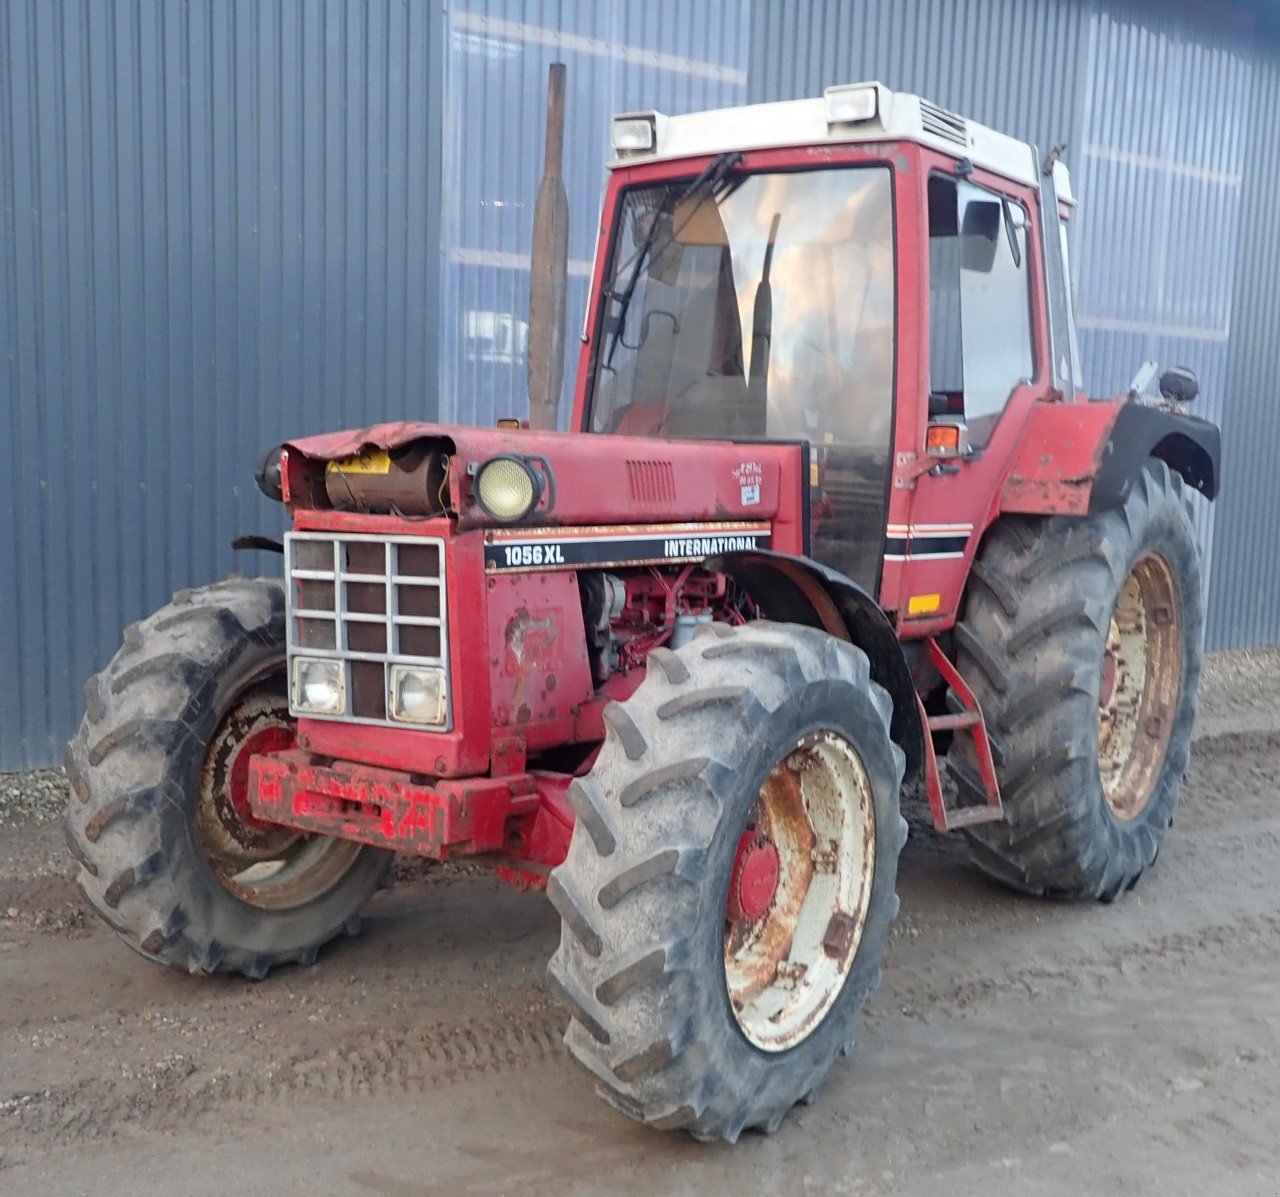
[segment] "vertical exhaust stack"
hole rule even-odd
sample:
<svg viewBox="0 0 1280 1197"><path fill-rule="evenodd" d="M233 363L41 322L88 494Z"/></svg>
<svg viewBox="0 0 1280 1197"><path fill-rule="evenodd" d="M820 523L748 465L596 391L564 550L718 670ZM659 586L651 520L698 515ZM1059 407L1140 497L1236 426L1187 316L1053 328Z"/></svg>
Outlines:
<svg viewBox="0 0 1280 1197"><path fill-rule="evenodd" d="M556 429L564 372L568 244L568 206L562 171L565 118L565 64L553 63L549 69L545 166L535 205L531 262L527 371L530 425L536 429Z"/></svg>

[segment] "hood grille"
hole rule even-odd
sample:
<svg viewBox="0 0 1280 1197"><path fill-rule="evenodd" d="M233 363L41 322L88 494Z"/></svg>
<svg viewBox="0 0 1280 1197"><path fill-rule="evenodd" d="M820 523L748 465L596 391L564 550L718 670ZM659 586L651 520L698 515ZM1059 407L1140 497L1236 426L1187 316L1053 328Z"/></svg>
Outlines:
<svg viewBox="0 0 1280 1197"><path fill-rule="evenodd" d="M626 464L631 499L639 502L670 503L675 501L675 484L674 469L671 461L639 460L628 460Z"/></svg>

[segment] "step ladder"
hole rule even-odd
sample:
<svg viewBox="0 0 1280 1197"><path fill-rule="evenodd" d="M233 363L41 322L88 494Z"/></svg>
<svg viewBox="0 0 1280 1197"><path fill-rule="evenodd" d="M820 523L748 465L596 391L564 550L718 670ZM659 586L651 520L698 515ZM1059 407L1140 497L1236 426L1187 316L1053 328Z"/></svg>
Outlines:
<svg viewBox="0 0 1280 1197"><path fill-rule="evenodd" d="M941 832L1002 820L1004 814L988 732L976 697L933 637L925 639L926 653L929 661L955 696L963 709L957 712L933 716L928 716L918 695L917 702L922 725L926 730L924 741L926 760L925 778L928 800L935 828ZM960 734L970 734L973 741L986 803L953 808L946 807L933 740L933 733L947 730Z"/></svg>

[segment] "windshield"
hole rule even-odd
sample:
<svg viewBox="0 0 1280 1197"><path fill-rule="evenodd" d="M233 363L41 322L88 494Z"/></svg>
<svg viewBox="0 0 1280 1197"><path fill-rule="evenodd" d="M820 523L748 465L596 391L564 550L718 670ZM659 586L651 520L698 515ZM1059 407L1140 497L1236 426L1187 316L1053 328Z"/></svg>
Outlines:
<svg viewBox="0 0 1280 1197"><path fill-rule="evenodd" d="M847 530L850 516L871 535L883 537L893 403L895 290L891 175L888 167L876 165L778 173L724 173L713 188L687 178L629 189L623 196L615 228L611 275L597 336L588 420L592 431L702 439L806 440L811 444L818 487L812 498L814 552L866 584L875 582L852 558L879 560L882 546ZM821 554L818 545L836 532L824 522L836 519L847 527Z"/></svg>

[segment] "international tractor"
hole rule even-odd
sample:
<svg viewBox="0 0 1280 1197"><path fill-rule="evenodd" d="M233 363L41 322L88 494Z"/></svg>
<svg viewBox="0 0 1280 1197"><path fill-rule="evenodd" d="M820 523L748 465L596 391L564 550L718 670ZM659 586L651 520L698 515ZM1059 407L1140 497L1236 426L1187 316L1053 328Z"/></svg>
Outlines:
<svg viewBox="0 0 1280 1197"><path fill-rule="evenodd" d="M1075 203L1063 161L917 98L874 83L830 88L819 98L674 117L648 112L618 116L570 412L555 413L562 328L534 328L532 419L483 428L405 422L292 439L267 456L258 484L289 513L282 578L232 579L189 591L125 632L120 651L86 686L86 715L68 751L68 836L87 900L138 953L183 970L261 977L351 931L398 853L485 862L512 884L546 891L563 924L548 976L568 1010L567 1045L608 1102L639 1122L731 1142L749 1127L772 1131L851 1048L857 1014L878 980L894 914L904 791L925 796L937 830L961 834L977 867L1023 894L1112 901L1156 861L1186 769L1202 656L1202 576L1188 493L1214 497L1220 479L1218 430L1183 410L1199 389L1191 371L1147 366L1127 394L1100 400L1083 394L1069 283L1066 228ZM552 169L533 271L534 298L563 296L563 192Z"/></svg>

